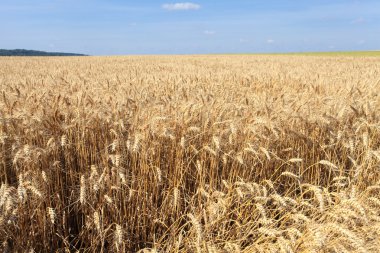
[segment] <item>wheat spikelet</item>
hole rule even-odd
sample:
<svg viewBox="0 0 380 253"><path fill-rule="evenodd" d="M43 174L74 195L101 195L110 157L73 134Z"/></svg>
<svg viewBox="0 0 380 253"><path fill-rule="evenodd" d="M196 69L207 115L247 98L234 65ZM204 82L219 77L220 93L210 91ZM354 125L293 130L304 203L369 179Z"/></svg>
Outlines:
<svg viewBox="0 0 380 253"><path fill-rule="evenodd" d="M207 252L212 253L218 253L218 252L217 248L213 245L209 243L206 243Z"/></svg>
<svg viewBox="0 0 380 253"><path fill-rule="evenodd" d="M126 142L126 146L127 150L131 150L130 151L132 150L131 140L128 139Z"/></svg>
<svg viewBox="0 0 380 253"><path fill-rule="evenodd" d="M45 171L42 171L41 174L42 178L45 183L48 183L48 179Z"/></svg>
<svg viewBox="0 0 380 253"><path fill-rule="evenodd" d="M340 221L344 220L346 222L354 218L355 219L361 219L361 217L358 217L358 213L350 209L341 207L343 208L336 211L336 213L329 213L328 215L332 217L334 221Z"/></svg>
<svg viewBox="0 0 380 253"><path fill-rule="evenodd" d="M226 195L226 194L220 191L213 191L211 195L211 197L221 200L223 200L223 199Z"/></svg>
<svg viewBox="0 0 380 253"><path fill-rule="evenodd" d="M240 253L241 251L241 249L239 245L235 243L227 242L226 242L223 249L227 252L236 253Z"/></svg>
<svg viewBox="0 0 380 253"><path fill-rule="evenodd" d="M176 240L175 245L175 250L179 250L180 246L181 247L183 240L183 236L181 231L180 233L179 231L178 240Z"/></svg>
<svg viewBox="0 0 380 253"><path fill-rule="evenodd" d="M360 214L360 217L366 220L366 211L364 207L360 204L358 200L354 199L350 199L346 200L343 200L342 203L347 205L351 208L355 210Z"/></svg>
<svg viewBox="0 0 380 253"><path fill-rule="evenodd" d="M251 153L257 155L257 152L251 147L253 146L250 146L245 148L244 147L243 151L249 153Z"/></svg>
<svg viewBox="0 0 380 253"><path fill-rule="evenodd" d="M67 136L66 135L62 135L61 138L61 142L60 143L62 147L65 147L67 144Z"/></svg>
<svg viewBox="0 0 380 253"><path fill-rule="evenodd" d="M299 203L294 199L290 197L285 197L287 196L283 197L283 199L287 202L285 203L289 203L295 207L296 205L297 207Z"/></svg>
<svg viewBox="0 0 380 253"><path fill-rule="evenodd" d="M374 185L367 187L365 190L366 195L372 194L370 193L374 191L379 191L380 193L380 185Z"/></svg>
<svg viewBox="0 0 380 253"><path fill-rule="evenodd" d="M236 181L234 185L237 186L241 187L247 190L252 193L255 193L255 189L254 189L253 185L249 184L250 183L242 182L238 181L237 183Z"/></svg>
<svg viewBox="0 0 380 253"><path fill-rule="evenodd" d="M232 186L225 180L223 178L222 182L223 186L227 189L229 189L227 190L231 189Z"/></svg>
<svg viewBox="0 0 380 253"><path fill-rule="evenodd" d="M325 160L320 160L318 163L322 165L324 165L331 168L337 169L338 167L329 161Z"/></svg>
<svg viewBox="0 0 380 253"><path fill-rule="evenodd" d="M180 145L184 150L186 147L186 140L184 136L182 136L180 140Z"/></svg>
<svg viewBox="0 0 380 253"><path fill-rule="evenodd" d="M356 199L357 197L357 189L355 185L352 185L349 193L349 197L353 199Z"/></svg>
<svg viewBox="0 0 380 253"><path fill-rule="evenodd" d="M9 197L10 193L10 186L9 188L7 184L2 183L0 189L0 206L3 206L4 202L7 197Z"/></svg>
<svg viewBox="0 0 380 253"><path fill-rule="evenodd" d="M121 180L121 183L125 185L127 183L126 176L124 173L120 172L118 174Z"/></svg>
<svg viewBox="0 0 380 253"><path fill-rule="evenodd" d="M159 167L155 167L156 171L157 178L158 182L161 182L162 180L162 173Z"/></svg>
<svg viewBox="0 0 380 253"><path fill-rule="evenodd" d="M280 196L282 195L277 194L273 194L269 196L275 201L275 202L279 204L283 207L286 207L286 202L283 197Z"/></svg>
<svg viewBox="0 0 380 253"><path fill-rule="evenodd" d="M199 127L195 126L192 126L188 128L187 131L190 132L198 133L202 131L201 130Z"/></svg>
<svg viewBox="0 0 380 253"><path fill-rule="evenodd" d="M16 203L17 203L15 198L14 197L10 197L6 199L5 204L5 213L7 214L11 213L11 212L14 208Z"/></svg>
<svg viewBox="0 0 380 253"><path fill-rule="evenodd" d="M91 170L90 179L91 180L97 177L98 177L98 173L97 168L95 165L91 165L90 170Z"/></svg>
<svg viewBox="0 0 380 253"><path fill-rule="evenodd" d="M267 220L267 217L266 212L262 204L258 203L256 203L256 207L259 211L262 219L265 221Z"/></svg>
<svg viewBox="0 0 380 253"><path fill-rule="evenodd" d="M203 149L210 153L211 155L216 156L217 156L217 152L207 145L206 145L202 147L204 148Z"/></svg>
<svg viewBox="0 0 380 253"><path fill-rule="evenodd" d="M99 214L96 210L93 214L93 219L95 226L99 233L101 232L101 223Z"/></svg>
<svg viewBox="0 0 380 253"><path fill-rule="evenodd" d="M198 174L201 175L202 171L202 166L200 161L198 159L196 162L196 166Z"/></svg>
<svg viewBox="0 0 380 253"><path fill-rule="evenodd" d="M193 214L187 214L187 216L190 220L192 225L195 230L197 238L197 245L199 246L201 244L202 236L202 228L200 224Z"/></svg>
<svg viewBox="0 0 380 253"><path fill-rule="evenodd" d="M227 155L224 154L222 157L223 164L226 165L228 161Z"/></svg>
<svg viewBox="0 0 380 253"><path fill-rule="evenodd" d="M349 251L346 247L339 243L339 244L334 245L333 247L334 251L338 253L338 252L341 253L349 253L352 251Z"/></svg>
<svg viewBox="0 0 380 253"><path fill-rule="evenodd" d="M138 152L140 146L141 136L138 134L135 135L134 143L132 147L132 151L134 152Z"/></svg>
<svg viewBox="0 0 380 253"><path fill-rule="evenodd" d="M180 195L179 189L176 187L174 187L173 192L173 206L175 210L179 205Z"/></svg>
<svg viewBox="0 0 380 253"><path fill-rule="evenodd" d="M353 154L355 150L355 143L353 139L350 139L349 142L349 149L351 154Z"/></svg>
<svg viewBox="0 0 380 253"><path fill-rule="evenodd" d="M106 194L105 193L104 198L108 204L112 205L113 203L113 201L111 197Z"/></svg>
<svg viewBox="0 0 380 253"><path fill-rule="evenodd" d="M288 160L288 162L293 163L299 163L303 161L303 159L299 158L292 158Z"/></svg>
<svg viewBox="0 0 380 253"><path fill-rule="evenodd" d="M46 147L51 148L53 148L55 145L55 141L54 137L51 137L47 142Z"/></svg>
<svg viewBox="0 0 380 253"><path fill-rule="evenodd" d="M312 239L313 239L311 246L312 249L318 249L322 248L325 243L326 239L326 234L322 231L318 229L317 230L316 229L312 235Z"/></svg>
<svg viewBox="0 0 380 253"><path fill-rule="evenodd" d="M311 221L312 220L303 214L301 213L296 213L291 216L296 222L299 222L301 220L307 223Z"/></svg>
<svg viewBox="0 0 380 253"><path fill-rule="evenodd" d="M197 148L192 145L190 145L191 150L195 153L193 154L198 154L199 152Z"/></svg>
<svg viewBox="0 0 380 253"><path fill-rule="evenodd" d="M346 238L347 238L350 243L355 249L355 251L360 252L367 252L364 247L364 243L362 239L360 238L355 234L347 229L337 225L338 224L332 223L327 225L327 228L342 235Z"/></svg>
<svg viewBox="0 0 380 253"><path fill-rule="evenodd" d="M362 136L363 146L367 148L369 147L369 139L368 132L363 132Z"/></svg>
<svg viewBox="0 0 380 253"><path fill-rule="evenodd" d="M26 185L26 189L30 190L33 194L39 198L42 198L43 196L41 192L35 187L32 185L28 185L27 187Z"/></svg>
<svg viewBox="0 0 380 253"><path fill-rule="evenodd" d="M212 139L215 146L216 150L220 150L220 141L219 137L215 136L213 136Z"/></svg>
<svg viewBox="0 0 380 253"><path fill-rule="evenodd" d="M114 163L116 167L119 167L120 165L121 156L119 155L115 155L115 163Z"/></svg>
<svg viewBox="0 0 380 253"><path fill-rule="evenodd" d="M110 154L109 157L110 160L113 166L114 165L116 164L116 156L114 154Z"/></svg>
<svg viewBox="0 0 380 253"><path fill-rule="evenodd" d="M319 208L322 213L324 209L324 200L322 192L322 190L315 186L313 186L309 188L314 192L314 194L317 199L319 204Z"/></svg>
<svg viewBox="0 0 380 253"><path fill-rule="evenodd" d="M121 250L120 249L120 247L123 241L123 231L122 227L118 224L116 224L115 227L114 237L114 241L117 251Z"/></svg>
<svg viewBox="0 0 380 253"><path fill-rule="evenodd" d="M239 198L242 199L244 198L244 194L241 189L242 188L238 187L236 188L235 189L235 190Z"/></svg>
<svg viewBox="0 0 380 253"><path fill-rule="evenodd" d="M108 174L107 172L107 168L104 168L101 175L100 176L96 183L94 183L94 191L95 189L95 185L102 188L104 187L105 179L107 179Z"/></svg>
<svg viewBox="0 0 380 253"><path fill-rule="evenodd" d="M265 199L268 195L268 192L266 187L264 186L262 186L261 189L261 196L259 197L264 197ZM270 185L273 186L273 185L274 184Z"/></svg>
<svg viewBox="0 0 380 253"><path fill-rule="evenodd" d="M339 177L335 177L331 180L334 181L345 181L349 179L348 177L342 176L337 176Z"/></svg>
<svg viewBox="0 0 380 253"><path fill-rule="evenodd" d="M86 181L84 175L82 175L80 179L80 199L79 197L80 202L82 205L85 204L86 200Z"/></svg>
<svg viewBox="0 0 380 253"><path fill-rule="evenodd" d="M232 134L236 134L237 133L237 129L234 123L231 122L230 125L230 130Z"/></svg>
<svg viewBox="0 0 380 253"><path fill-rule="evenodd" d="M154 248L145 248L143 249L139 250L135 253L157 253L157 250Z"/></svg>
<svg viewBox="0 0 380 253"><path fill-rule="evenodd" d="M243 155L239 153L236 157L236 160L240 163L238 164L244 165L244 161L242 156Z"/></svg>
<svg viewBox="0 0 380 253"><path fill-rule="evenodd" d="M13 208L15 203L17 203L17 197L15 191L16 191L14 187L9 187L5 184L2 184L0 192L0 207L2 207L6 210L5 211L6 214L10 212Z"/></svg>
<svg viewBox="0 0 380 253"><path fill-rule="evenodd" d="M287 229L288 233L289 233L296 237L297 238L301 238L303 236L302 232L298 229L294 227L290 227L292 228ZM296 243L294 242L293 242L291 243Z"/></svg>
<svg viewBox="0 0 380 253"><path fill-rule="evenodd" d="M19 160L23 158L22 151L23 150L19 150L14 156L13 161L12 161L15 166L17 164Z"/></svg>
<svg viewBox="0 0 380 253"><path fill-rule="evenodd" d="M228 143L231 145L235 144L234 143L235 138L235 134L231 133L228 138Z"/></svg>
<svg viewBox="0 0 380 253"><path fill-rule="evenodd" d="M24 153L27 157L30 153L30 147L27 143L25 146L24 144L23 151Z"/></svg>
<svg viewBox="0 0 380 253"><path fill-rule="evenodd" d="M133 189L129 189L128 196L128 201L131 201L133 196L134 196L134 190Z"/></svg>
<svg viewBox="0 0 380 253"><path fill-rule="evenodd" d="M48 207L47 212L48 210L48 215L51 223L54 224L55 224L55 222L56 214L54 209L50 207Z"/></svg>
<svg viewBox="0 0 380 253"><path fill-rule="evenodd" d="M271 190L275 191L275 188L272 181L268 180L264 180L264 182L268 185ZM263 191L265 189L266 190L265 186L264 188L263 186ZM266 196L266 194L263 195Z"/></svg>
<svg viewBox="0 0 380 253"><path fill-rule="evenodd" d="M23 201L26 197L27 195L25 187L24 188L23 176L21 173L19 176L19 185L17 189L18 195L20 200Z"/></svg>
<svg viewBox="0 0 380 253"><path fill-rule="evenodd" d="M258 148L264 153L268 160L269 162L271 159L271 158L268 150L263 147Z"/></svg>
<svg viewBox="0 0 380 253"><path fill-rule="evenodd" d="M371 153L379 162L380 160L380 151L376 151L372 150Z"/></svg>
<svg viewBox="0 0 380 253"><path fill-rule="evenodd" d="M284 172L280 175L282 176L289 177L294 179L299 180L299 176L295 175L294 173L287 171Z"/></svg>
<svg viewBox="0 0 380 253"><path fill-rule="evenodd" d="M281 235L278 239L278 244L281 250L281 252L287 253L291 253L294 252L291 246L288 241L289 240L287 240L282 236Z"/></svg>
<svg viewBox="0 0 380 253"><path fill-rule="evenodd" d="M368 199L368 203L369 202L374 205L380 207L380 199L378 198L373 197L369 197Z"/></svg>
<svg viewBox="0 0 380 253"><path fill-rule="evenodd" d="M111 151L114 152L115 152L119 145L119 141L117 139L113 141L111 145Z"/></svg>

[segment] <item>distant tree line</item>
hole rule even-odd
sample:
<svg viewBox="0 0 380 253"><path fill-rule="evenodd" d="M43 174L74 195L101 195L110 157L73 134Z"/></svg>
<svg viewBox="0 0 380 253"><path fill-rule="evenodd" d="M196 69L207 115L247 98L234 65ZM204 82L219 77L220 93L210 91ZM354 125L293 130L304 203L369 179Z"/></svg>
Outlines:
<svg viewBox="0 0 380 253"><path fill-rule="evenodd" d="M0 56L87 56L83 54L68 53L54 52L49 52L39 51L33 50L19 49L10 50L0 49Z"/></svg>

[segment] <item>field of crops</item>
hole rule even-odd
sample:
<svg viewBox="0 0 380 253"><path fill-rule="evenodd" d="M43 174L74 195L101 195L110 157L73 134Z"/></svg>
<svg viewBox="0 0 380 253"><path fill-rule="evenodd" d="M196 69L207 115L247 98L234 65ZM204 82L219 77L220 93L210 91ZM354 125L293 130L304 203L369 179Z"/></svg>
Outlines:
<svg viewBox="0 0 380 253"><path fill-rule="evenodd" d="M0 252L206 252L214 253L264 252L379 252L380 246L380 59L374 57L275 56L232 55L228 56L136 56L130 57L0 58Z"/></svg>

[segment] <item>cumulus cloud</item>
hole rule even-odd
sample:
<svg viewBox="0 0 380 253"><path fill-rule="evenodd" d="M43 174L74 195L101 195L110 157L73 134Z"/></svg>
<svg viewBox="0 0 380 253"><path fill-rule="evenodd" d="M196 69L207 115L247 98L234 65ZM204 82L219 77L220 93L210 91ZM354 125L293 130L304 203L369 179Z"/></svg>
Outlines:
<svg viewBox="0 0 380 253"><path fill-rule="evenodd" d="M273 44L275 41L272 39L268 39L267 42L269 44Z"/></svg>
<svg viewBox="0 0 380 253"><path fill-rule="evenodd" d="M179 10L197 10L201 8L202 7L198 4L193 3L189 2L184 2L182 3L164 4L163 3L162 8L168 10L172 11Z"/></svg>
<svg viewBox="0 0 380 253"><path fill-rule="evenodd" d="M214 31L206 30L202 32L205 34L208 35L213 35L217 32Z"/></svg>

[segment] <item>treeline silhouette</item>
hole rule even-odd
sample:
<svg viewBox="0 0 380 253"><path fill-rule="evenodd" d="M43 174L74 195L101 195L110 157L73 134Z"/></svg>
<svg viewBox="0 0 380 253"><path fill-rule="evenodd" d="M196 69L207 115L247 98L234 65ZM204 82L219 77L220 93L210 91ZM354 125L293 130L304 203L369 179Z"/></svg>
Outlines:
<svg viewBox="0 0 380 253"><path fill-rule="evenodd" d="M54 52L49 52L32 50L20 49L8 50L4 49L0 49L0 56L87 56L83 54L70 53Z"/></svg>

